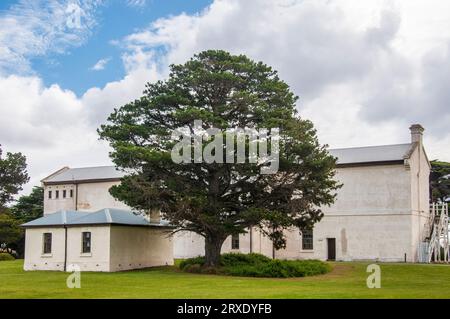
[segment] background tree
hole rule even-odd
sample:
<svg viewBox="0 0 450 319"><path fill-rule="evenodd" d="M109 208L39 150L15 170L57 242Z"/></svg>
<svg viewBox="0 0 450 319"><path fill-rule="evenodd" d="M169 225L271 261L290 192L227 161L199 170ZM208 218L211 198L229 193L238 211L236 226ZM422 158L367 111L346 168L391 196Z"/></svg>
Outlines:
<svg viewBox="0 0 450 319"><path fill-rule="evenodd" d="M19 227L20 223L18 220L14 219L15 218L9 214L11 213L4 211L0 216L0 248L4 249L10 253L14 250L16 243L20 240L23 235L23 230Z"/></svg>
<svg viewBox="0 0 450 319"><path fill-rule="evenodd" d="M255 62L243 55L235 56L223 51L210 50L199 53L183 65L172 65L168 80L147 84L143 97L114 110L108 119L109 123L102 125L99 131L100 137L108 141L114 150L110 154L115 165L127 172L120 185L112 187L110 191L114 197L139 210L146 211L157 208L179 230L193 231L205 238L205 257L207 266L215 266L219 263L221 246L229 235L243 233L250 227L257 226L272 240L276 249L285 247L284 230L291 227L310 228L323 217L320 206L332 204L335 198L334 192L339 186L333 178L334 174L335 160L318 141L312 123L297 117L295 107L297 98L290 90L288 85L279 78L276 71L261 62ZM176 164L171 160L171 149L177 141L171 138L172 130L187 126L193 132L193 120L202 120L204 129L214 127L222 130L236 128L280 128L280 150L279 169L277 174L261 174L261 167L268 163L249 163L248 157L245 164L225 163L192 163Z"/></svg>
<svg viewBox="0 0 450 319"><path fill-rule="evenodd" d="M431 163L430 184L431 194L431 202L446 201L450 201L450 163L436 160L432 160Z"/></svg>
<svg viewBox="0 0 450 319"><path fill-rule="evenodd" d="M20 258L24 256L25 242L25 233L23 229L18 226L22 224L38 218L43 216L43 207L44 195L43 188L39 186L35 186L29 195L24 195L20 197L15 204L8 209L8 215L15 221L10 227L16 227L21 236L15 238L15 240L8 243L8 247L16 252L16 256Z"/></svg>
<svg viewBox="0 0 450 319"><path fill-rule="evenodd" d="M8 152L5 157L2 157L2 150L0 144L0 211L5 208L5 205L13 200L13 196L17 194L21 190L23 185L29 181L29 177L26 170L26 157L20 153L12 153Z"/></svg>
<svg viewBox="0 0 450 319"><path fill-rule="evenodd" d="M11 215L13 215L15 219L19 220L23 223L25 223L43 216L43 209L44 191L42 187L38 186L34 186L30 194L21 196L17 201L11 208L10 211Z"/></svg>

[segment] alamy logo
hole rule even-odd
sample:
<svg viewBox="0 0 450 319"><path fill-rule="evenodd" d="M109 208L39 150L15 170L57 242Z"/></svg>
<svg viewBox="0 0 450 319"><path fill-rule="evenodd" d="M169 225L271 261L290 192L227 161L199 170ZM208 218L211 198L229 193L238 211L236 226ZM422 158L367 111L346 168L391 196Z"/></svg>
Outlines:
<svg viewBox="0 0 450 319"><path fill-rule="evenodd" d="M371 273L367 278L366 283L368 288L381 288L381 269L379 265L375 264L371 264L367 266L366 272Z"/></svg>
<svg viewBox="0 0 450 319"><path fill-rule="evenodd" d="M79 265L75 264L69 264L67 268L68 273L69 272L74 272L68 276L66 282L67 287L71 289L76 288L81 288L81 269Z"/></svg>
<svg viewBox="0 0 450 319"><path fill-rule="evenodd" d="M172 139L176 140L180 140L173 148L171 154L172 160L176 163L240 163L245 163L247 158L249 163L253 163L261 166L261 174L273 174L277 172L279 167L279 129L275 128L269 129L261 128L257 130L253 128L233 128L223 131L217 128L202 129L202 121L195 119L193 128L185 127L177 129L172 132ZM246 149L248 149L248 158L246 155ZM270 143L270 155L268 152ZM202 143L207 142L205 146Z"/></svg>

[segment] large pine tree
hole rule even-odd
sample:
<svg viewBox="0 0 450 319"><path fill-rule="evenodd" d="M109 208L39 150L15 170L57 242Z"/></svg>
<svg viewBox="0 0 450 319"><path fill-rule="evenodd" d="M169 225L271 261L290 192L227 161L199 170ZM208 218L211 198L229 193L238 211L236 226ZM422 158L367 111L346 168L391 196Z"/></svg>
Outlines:
<svg viewBox="0 0 450 319"><path fill-rule="evenodd" d="M121 184L110 189L113 196L138 210L146 211L157 209L179 230L193 231L205 238L206 265L215 267L219 263L221 246L229 235L243 233L250 227L259 227L273 242L276 249L285 247L284 230L291 227L310 228L323 217L320 206L332 204L335 198L334 192L339 186L334 177L335 159L319 144L312 122L299 118L295 108L297 98L272 68L260 62L255 62L243 55L236 56L224 51L209 50L198 54L183 65L171 65L171 71L167 80L147 84L144 96L115 110L99 130L101 138L107 140L112 147L111 157L116 166L128 173L122 180ZM261 169L267 162L249 163L247 151L245 163L211 163L203 162L175 163L171 157L171 151L178 140L172 137L172 131L186 126L194 133L194 120L202 120L203 129L217 128L222 131L233 128L279 129L279 166L276 174L262 174ZM224 156L227 149L224 142Z"/></svg>

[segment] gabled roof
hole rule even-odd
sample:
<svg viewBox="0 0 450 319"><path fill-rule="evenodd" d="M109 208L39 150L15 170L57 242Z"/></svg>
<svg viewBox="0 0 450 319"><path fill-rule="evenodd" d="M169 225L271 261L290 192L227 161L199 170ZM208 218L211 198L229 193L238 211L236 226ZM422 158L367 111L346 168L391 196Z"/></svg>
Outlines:
<svg viewBox="0 0 450 319"><path fill-rule="evenodd" d="M159 223L152 223L148 221L143 217L132 212L131 211L111 208L106 208L95 212L69 211L61 210L21 225L23 227L36 227L59 226L93 225L112 225L145 226L170 227L167 221L162 221Z"/></svg>
<svg viewBox="0 0 450 319"><path fill-rule="evenodd" d="M352 165L356 166L361 165L381 163L391 162L392 163L399 163L405 159L409 158L418 143L406 143L404 144L387 145L347 148L329 149L330 154L338 158L337 165L339 166ZM98 167L72 168L66 167L56 172L41 181L46 185L56 184L87 182L106 181L119 181L126 173L118 170L113 166L100 166Z"/></svg>
<svg viewBox="0 0 450 319"><path fill-rule="evenodd" d="M70 183L84 181L95 181L114 180L118 180L125 175L125 173L116 169L114 166L99 166L97 167L70 168L63 169L57 172L42 180L44 184Z"/></svg>
<svg viewBox="0 0 450 319"><path fill-rule="evenodd" d="M406 159L409 158L417 144L415 143L408 143L404 144L387 145L377 146L359 147L351 148L329 149L330 154L338 158L337 163L339 165L346 165L353 164L351 165L376 163L397 162L402 162Z"/></svg>

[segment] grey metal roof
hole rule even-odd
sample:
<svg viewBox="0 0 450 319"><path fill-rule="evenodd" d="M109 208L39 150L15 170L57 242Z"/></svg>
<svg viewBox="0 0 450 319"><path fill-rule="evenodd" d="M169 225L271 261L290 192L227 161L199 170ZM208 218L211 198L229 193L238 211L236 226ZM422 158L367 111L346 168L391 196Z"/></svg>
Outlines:
<svg viewBox="0 0 450 319"><path fill-rule="evenodd" d="M337 164L350 164L367 163L393 161L398 161L409 157L411 152L415 145L414 143L408 143L404 144L374 146L332 149L328 151L334 156L338 158ZM57 172L41 181L45 183L59 183L79 181L119 179L125 175L125 173L117 170L114 166L101 166L97 167L73 168L62 169L61 172Z"/></svg>
<svg viewBox="0 0 450 319"><path fill-rule="evenodd" d="M399 161L409 157L411 152L415 145L414 143L407 143L405 144L386 145L378 146L359 147L351 148L329 149L330 154L338 158L337 164L348 164L365 163L378 162Z"/></svg>
<svg viewBox="0 0 450 319"><path fill-rule="evenodd" d="M61 210L21 225L21 226L26 227L64 226L77 225L115 224L119 225L142 226L169 226L168 221L162 221L159 223L151 223L143 217L132 212L131 211L111 208L107 208L94 212L70 211Z"/></svg>
<svg viewBox="0 0 450 319"><path fill-rule="evenodd" d="M92 180L117 179L119 179L125 175L125 173L116 169L114 166L100 166L96 167L72 168L67 169L55 174L48 177L43 180L44 183L65 182L79 181Z"/></svg>

